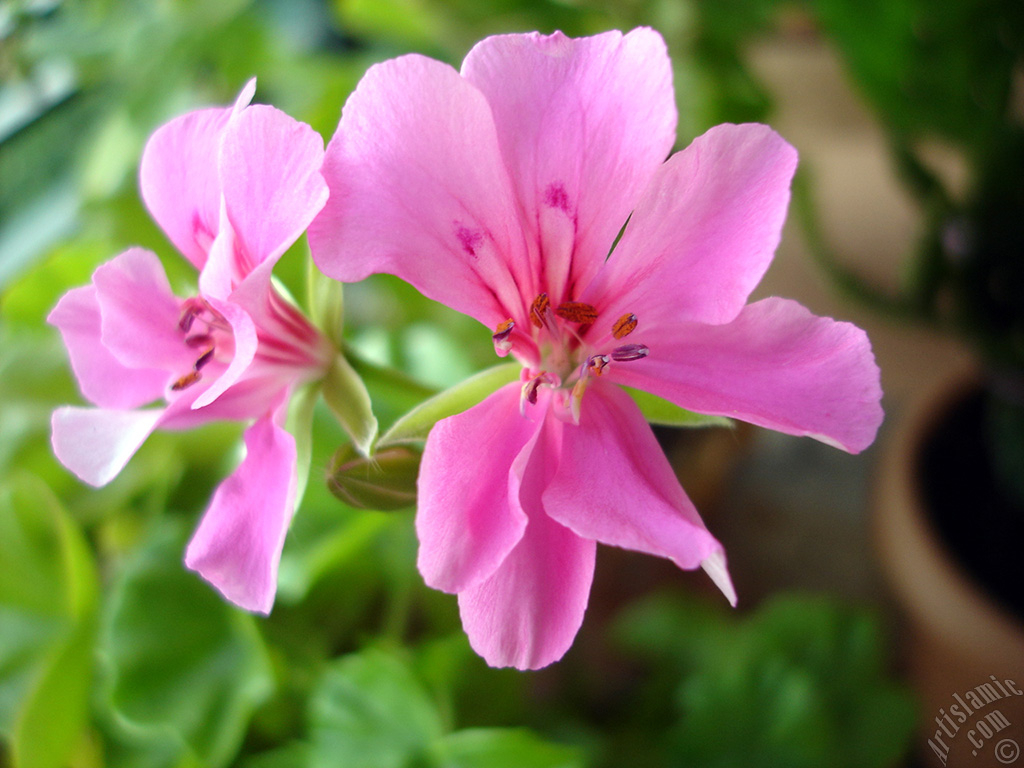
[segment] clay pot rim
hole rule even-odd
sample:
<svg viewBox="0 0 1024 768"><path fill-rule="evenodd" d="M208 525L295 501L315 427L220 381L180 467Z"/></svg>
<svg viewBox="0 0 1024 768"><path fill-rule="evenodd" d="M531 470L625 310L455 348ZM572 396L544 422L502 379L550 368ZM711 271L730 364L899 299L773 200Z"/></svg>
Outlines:
<svg viewBox="0 0 1024 768"><path fill-rule="evenodd" d="M897 420L883 448L873 494L873 534L883 572L890 587L913 620L941 636L951 646L967 649L988 648L987 654L1009 658L1024 658L1024 624L991 598L972 576L962 569L935 531L927 517L917 487L916 457L926 436L953 404L979 385L981 378L975 367L959 367L911 403L906 413Z"/></svg>

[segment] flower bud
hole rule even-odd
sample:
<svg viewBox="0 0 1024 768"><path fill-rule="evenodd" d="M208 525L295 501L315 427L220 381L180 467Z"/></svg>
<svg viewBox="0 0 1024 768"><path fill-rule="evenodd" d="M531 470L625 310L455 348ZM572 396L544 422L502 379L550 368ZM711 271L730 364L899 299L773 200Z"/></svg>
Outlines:
<svg viewBox="0 0 1024 768"><path fill-rule="evenodd" d="M333 456L327 482L330 491L343 502L355 508L385 511L401 509L414 505L416 501L416 483L420 460L420 453L406 446L393 446L382 449L369 458L360 455L350 443L345 443Z"/></svg>

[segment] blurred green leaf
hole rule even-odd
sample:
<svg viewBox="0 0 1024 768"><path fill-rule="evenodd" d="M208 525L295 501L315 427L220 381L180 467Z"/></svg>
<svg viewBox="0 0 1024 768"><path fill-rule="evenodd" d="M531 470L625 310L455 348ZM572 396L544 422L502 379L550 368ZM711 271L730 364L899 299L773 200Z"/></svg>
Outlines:
<svg viewBox="0 0 1024 768"><path fill-rule="evenodd" d="M582 768L585 762L578 749L548 742L527 729L481 728L462 730L444 737L436 749L439 768Z"/></svg>
<svg viewBox="0 0 1024 768"><path fill-rule="evenodd" d="M0 671L0 730L10 738L15 768L59 768L67 763L85 728L93 666L93 648L98 585L93 560L80 531L48 488L39 479L22 473L0 486L0 583Z"/></svg>
<svg viewBox="0 0 1024 768"><path fill-rule="evenodd" d="M733 421L725 417L701 414L686 410L668 401L644 391L626 387L622 387L638 405L645 418L649 423L661 426L680 427L705 427L714 426L732 428Z"/></svg>
<svg viewBox="0 0 1024 768"><path fill-rule="evenodd" d="M328 669L311 699L310 724L318 765L346 768L403 768L423 763L432 743L442 735L442 724L434 703L407 664L396 655L380 650L369 650L339 660Z"/></svg>
<svg viewBox="0 0 1024 768"><path fill-rule="evenodd" d="M518 363L505 363L483 371L420 404L396 421L380 439L379 446L384 446L424 440L435 423L441 419L460 413L477 404L502 386L516 380L521 367Z"/></svg>
<svg viewBox="0 0 1024 768"><path fill-rule="evenodd" d="M213 588L185 569L181 559L185 543L182 527L165 519L120 572L105 621L101 649L107 664L108 694L104 702L118 728L119 737L139 752L174 756L175 762L190 761L213 768L227 764L235 756L255 707L269 696L273 684L266 652L256 631L253 618L223 601Z"/></svg>

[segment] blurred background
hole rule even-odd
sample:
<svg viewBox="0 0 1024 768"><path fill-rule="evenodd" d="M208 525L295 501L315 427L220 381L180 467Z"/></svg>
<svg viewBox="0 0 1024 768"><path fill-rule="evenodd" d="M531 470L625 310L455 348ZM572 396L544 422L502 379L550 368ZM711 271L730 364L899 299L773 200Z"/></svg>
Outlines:
<svg viewBox="0 0 1024 768"><path fill-rule="evenodd" d="M1011 743L1024 743L1024 696L995 702L1011 725L985 728L935 731L954 698L992 679L1024 681L1024 534L1024 5L1017 0L492 0L4 0L0 13L0 766L466 767L657 766L879 766L1013 764ZM817 443L745 427L658 432L689 493L728 552L741 607L730 611L703 578L649 557L602 548L587 618L566 659L536 674L490 669L467 647L454 598L427 590L416 571L412 513L355 510L329 494L323 476L343 437L326 410L317 413L311 481L284 548L277 604L268 619L236 611L181 564L183 547L214 487L240 459L238 424L152 437L115 481L99 491L82 485L50 455L49 415L57 405L81 402L57 333L44 318L65 290L88 282L94 268L134 244L157 251L178 290L194 278L140 203L136 169L146 138L162 122L198 106L229 103L248 78L258 76L257 102L271 103L331 138L344 100L369 64L414 50L457 65L472 45L487 34L536 30L577 36L642 25L658 28L672 53L680 118L677 149L717 122L768 121L800 151L801 164L782 247L756 296L781 295L868 330L881 368L887 418L875 446L855 457ZM346 288L344 337L360 359L383 427L419 400L494 362L492 344L473 321L432 304L393 279L378 277ZM296 296L305 295L305 240L283 258L276 272ZM409 373L408 382L380 373L390 367ZM937 434L954 453L927 448Z"/></svg>

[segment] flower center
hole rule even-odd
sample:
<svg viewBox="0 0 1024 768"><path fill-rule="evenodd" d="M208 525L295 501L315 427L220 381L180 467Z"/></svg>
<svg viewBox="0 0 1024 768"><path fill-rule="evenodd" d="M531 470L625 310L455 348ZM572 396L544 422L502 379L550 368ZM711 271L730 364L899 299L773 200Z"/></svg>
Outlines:
<svg viewBox="0 0 1024 768"><path fill-rule="evenodd" d="M537 390L542 386L565 390L569 396L568 401L573 421L578 422L580 404L588 382L592 377L601 376L610 364L638 361L648 356L649 348L641 343L618 343L634 332L638 325L638 317L630 311L608 324L606 333L601 333L602 320L595 306L585 302L567 301L553 307L547 293L541 293L531 302L528 313L530 327L525 332L539 351L539 364L536 368L528 364L522 392L522 405L537 403ZM509 353L516 342L516 323L511 317L497 325L492 339L499 354Z"/></svg>
<svg viewBox="0 0 1024 768"><path fill-rule="evenodd" d="M201 370L215 357L219 336L223 347L223 342L231 339L231 328L228 322L202 298L194 297L184 301L177 328L183 335L183 342L186 347L196 352L196 357L191 370L180 377L170 386L172 391L181 391L195 385L202 377ZM228 339L224 338L227 333Z"/></svg>

